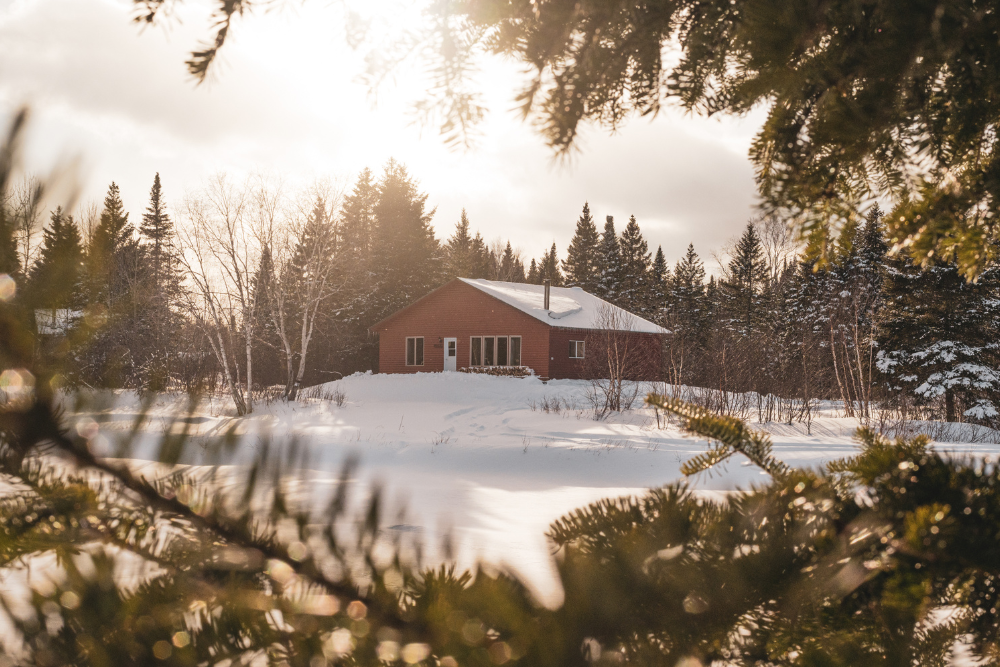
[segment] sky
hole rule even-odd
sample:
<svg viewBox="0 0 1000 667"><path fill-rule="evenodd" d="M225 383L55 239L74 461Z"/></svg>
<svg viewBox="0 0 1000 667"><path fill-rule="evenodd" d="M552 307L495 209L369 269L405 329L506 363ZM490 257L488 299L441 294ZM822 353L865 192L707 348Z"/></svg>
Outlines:
<svg viewBox="0 0 1000 667"><path fill-rule="evenodd" d="M764 117L759 111L742 118L701 118L671 108L654 119L634 118L613 134L602 128L585 128L577 151L569 160L557 160L534 129L517 115L513 101L525 74L516 63L485 60L477 77L490 111L471 150L447 148L435 127L415 123L412 107L424 89L424 63L412 58L375 92L360 81L366 52L376 51L422 19L414 3L400 0L368 0L354 5L371 23L366 48L355 52L345 44L344 3L313 0L291 2L280 10L256 13L236 22L219 65L205 84L197 85L184 68L188 53L211 35L209 7L204 0L176 2L168 18L152 28L136 25L129 0L0 0L0 121L24 104L32 105L32 125L25 148L25 168L43 174L60 165L75 163L82 203L101 201L111 180L119 184L127 210L137 220L146 206L154 174L159 171L168 204L177 209L187 194L197 192L211 175L223 172L237 178L262 171L296 188L322 178L350 185L364 166L377 172L391 156L405 165L436 211L432 223L440 239L450 236L463 208L485 239L507 238L528 257L539 257L554 241L563 257L585 200L601 226L606 215L614 215L619 231L634 214L652 250L661 244L669 262L679 258L691 242L706 261L755 214L756 193L747 150Z"/></svg>

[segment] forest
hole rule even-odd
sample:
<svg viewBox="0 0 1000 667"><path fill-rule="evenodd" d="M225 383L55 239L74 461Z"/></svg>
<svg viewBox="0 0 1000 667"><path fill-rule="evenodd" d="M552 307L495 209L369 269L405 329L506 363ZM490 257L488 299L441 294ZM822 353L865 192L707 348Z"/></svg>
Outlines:
<svg viewBox="0 0 1000 667"><path fill-rule="evenodd" d="M170 212L158 174L154 178L147 207L138 221L125 210L117 184L112 183L102 204L71 214L57 207L45 218L33 198L29 176L5 198L4 271L16 287L13 300L29 330L37 331L36 354L71 386L148 390L219 391L230 395L241 414L253 411L255 400L294 399L302 388L361 371L378 371L377 341L368 328L454 277L577 286L665 327L663 380L677 394L720 413L766 421L809 421L818 401L838 400L845 414L867 422L918 418L993 424L1000 387L997 352L997 269L991 266L972 283L946 260L920 267L904 255L891 253L882 228L883 213L875 203L862 223L844 229L824 266L803 258L793 231L775 216L754 217L730 244L713 255L719 268L711 275L692 244L672 268L660 246L653 253L633 215L619 230L610 214L600 226L585 202L563 258L555 244L529 260L513 239L483 239L464 211L448 238L438 239L425 195L403 165L390 160L377 176L366 168L348 190L321 184L292 194L256 175L239 182L220 174Z"/></svg>

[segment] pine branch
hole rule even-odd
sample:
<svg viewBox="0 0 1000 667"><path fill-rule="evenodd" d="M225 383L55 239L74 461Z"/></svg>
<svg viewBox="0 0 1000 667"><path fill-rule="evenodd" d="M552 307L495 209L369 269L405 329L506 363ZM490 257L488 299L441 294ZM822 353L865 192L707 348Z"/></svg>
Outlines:
<svg viewBox="0 0 1000 667"><path fill-rule="evenodd" d="M727 459L734 453L739 452L774 478L784 477L790 470L788 466L773 456L771 438L765 433L749 429L742 420L727 416L719 416L705 409L678 399L651 393L646 397L646 404L678 416L683 420L683 427L689 432L716 441L719 445L687 462L681 470L686 475L692 475L705 470Z"/></svg>

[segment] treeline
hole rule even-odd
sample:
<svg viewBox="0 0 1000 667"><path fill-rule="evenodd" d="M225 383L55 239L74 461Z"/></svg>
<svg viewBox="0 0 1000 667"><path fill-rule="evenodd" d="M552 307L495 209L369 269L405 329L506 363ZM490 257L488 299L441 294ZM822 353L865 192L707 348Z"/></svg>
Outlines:
<svg viewBox="0 0 1000 667"><path fill-rule="evenodd" d="M377 341L368 331L372 325L454 277L577 286L665 326L663 379L715 410L767 420L808 419L817 400L840 400L848 414L871 420L876 406L901 416L990 422L996 417L1000 375L997 356L998 272L991 268L975 283L965 282L950 263L919 268L889 255L876 206L863 224L846 230L822 270L799 260L796 243L783 223L770 217L753 221L720 259L720 275L710 277L692 245L674 267L668 267L661 247L652 253L634 216L619 233L610 215L600 229L585 203L563 260L554 245L529 261L507 240L486 241L463 212L450 238L437 240L424 195L402 165L390 159L378 176L366 169L346 192L327 185L291 193L258 176L239 182L218 175L168 214L159 175L154 178L147 209L135 225L124 208L118 187L112 182L102 206L75 218L59 208L51 213L36 248L31 245L31 189L4 202L0 240L0 272L12 276L18 287L14 300L38 334L38 360L58 364L66 381L84 386L227 391L241 413L250 412L263 391L293 400L302 387L358 371L377 370Z"/></svg>

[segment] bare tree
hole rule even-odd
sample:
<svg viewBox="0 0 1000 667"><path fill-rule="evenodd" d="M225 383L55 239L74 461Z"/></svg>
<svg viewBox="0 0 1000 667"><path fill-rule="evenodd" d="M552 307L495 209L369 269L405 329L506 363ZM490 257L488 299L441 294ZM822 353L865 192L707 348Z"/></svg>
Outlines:
<svg viewBox="0 0 1000 667"><path fill-rule="evenodd" d="M285 357L286 373L286 400L295 400L302 385L307 367L308 355L321 307L335 292L337 216L343 193L342 188L328 185L317 185L300 195L272 244L269 248L277 276L273 284L269 300L271 323L280 340Z"/></svg>
<svg viewBox="0 0 1000 667"><path fill-rule="evenodd" d="M36 176L29 174L24 176L10 189L8 205L13 215L15 223L15 238L17 243L19 259L22 269L26 275L37 256L38 248L38 238L43 227L41 202L42 192L42 183Z"/></svg>
<svg viewBox="0 0 1000 667"><path fill-rule="evenodd" d="M189 313L204 329L222 368L225 380L240 416L253 411L253 345L257 303L253 280L260 261L263 238L268 232L257 227L273 219L267 208L271 199L278 196L252 180L237 186L222 173L213 177L202 192L188 199L184 207L187 228L178 229L179 258L193 288L187 303ZM241 382L239 365L236 361L236 349L241 341L244 348L246 367L245 382Z"/></svg>
<svg viewBox="0 0 1000 667"><path fill-rule="evenodd" d="M591 380L590 397L597 417L601 418L609 412L625 411L632 408L641 390L640 381L656 379L658 372L661 344L658 336L634 331L632 316L621 308L608 304L603 304L598 311L594 328L586 337L583 353L585 374Z"/></svg>

